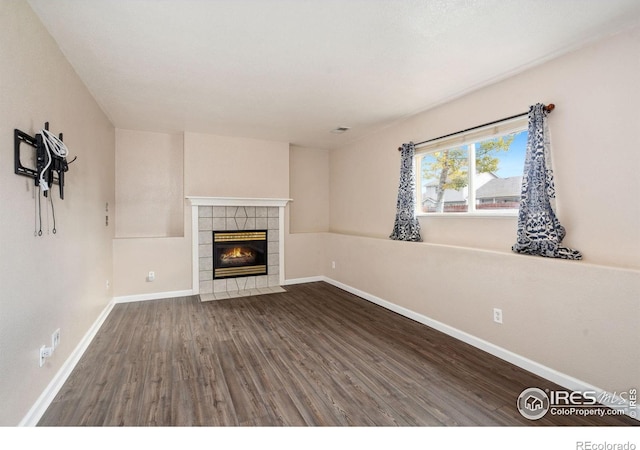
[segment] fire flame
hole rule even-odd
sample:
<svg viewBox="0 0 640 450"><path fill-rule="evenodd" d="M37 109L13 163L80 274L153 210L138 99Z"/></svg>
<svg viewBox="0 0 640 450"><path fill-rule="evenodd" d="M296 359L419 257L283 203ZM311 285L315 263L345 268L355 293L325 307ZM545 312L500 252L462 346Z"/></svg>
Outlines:
<svg viewBox="0 0 640 450"><path fill-rule="evenodd" d="M224 254L220 255L222 260L227 260L239 258L245 258L253 256L253 252L248 249L239 247L235 247L229 250L227 250Z"/></svg>

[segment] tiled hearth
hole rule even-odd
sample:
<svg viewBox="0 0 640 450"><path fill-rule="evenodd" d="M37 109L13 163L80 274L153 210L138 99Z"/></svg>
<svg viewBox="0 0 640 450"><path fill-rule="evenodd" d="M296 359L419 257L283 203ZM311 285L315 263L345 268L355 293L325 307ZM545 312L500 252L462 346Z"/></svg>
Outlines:
<svg viewBox="0 0 640 450"><path fill-rule="evenodd" d="M272 293L285 291L281 286L284 280L283 268L284 256L284 208L288 200L282 199L212 198L208 197L189 197L192 206L193 258L193 279L194 291L200 294L201 301L205 301ZM268 275L250 276L213 280L212 231L249 230L259 229L268 229Z"/></svg>

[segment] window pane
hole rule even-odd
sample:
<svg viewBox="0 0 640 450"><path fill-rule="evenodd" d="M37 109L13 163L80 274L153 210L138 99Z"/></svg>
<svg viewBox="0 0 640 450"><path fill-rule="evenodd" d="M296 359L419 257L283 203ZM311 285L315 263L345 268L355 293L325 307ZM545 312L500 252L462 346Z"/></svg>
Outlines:
<svg viewBox="0 0 640 450"><path fill-rule="evenodd" d="M492 210L519 209L519 204L527 136L527 130L520 132L476 143L476 176L474 183L477 210Z"/></svg>
<svg viewBox="0 0 640 450"><path fill-rule="evenodd" d="M421 184L422 190L421 203L422 211L427 213L432 212L466 212L468 208L468 153L466 145L441 151L425 154L422 159L421 172Z"/></svg>

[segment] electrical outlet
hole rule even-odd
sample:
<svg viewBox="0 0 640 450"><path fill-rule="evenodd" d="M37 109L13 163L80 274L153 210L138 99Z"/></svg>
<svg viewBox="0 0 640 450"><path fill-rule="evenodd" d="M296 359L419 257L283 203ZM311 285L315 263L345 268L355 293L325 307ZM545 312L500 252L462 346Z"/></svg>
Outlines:
<svg viewBox="0 0 640 450"><path fill-rule="evenodd" d="M52 345L51 349L54 350L59 346L60 342L60 329L56 329L52 335Z"/></svg>
<svg viewBox="0 0 640 450"><path fill-rule="evenodd" d="M332 269L335 269L336 267L336 262L334 261L331 262Z"/></svg>
<svg viewBox="0 0 640 450"><path fill-rule="evenodd" d="M149 271L148 274L147 281L151 282L155 280L155 272L153 271Z"/></svg>
<svg viewBox="0 0 640 450"><path fill-rule="evenodd" d="M40 349L39 358L39 366L41 367L44 365L45 359L51 356L54 350L50 347L46 347L44 344Z"/></svg>
<svg viewBox="0 0 640 450"><path fill-rule="evenodd" d="M493 311L493 318L494 322L501 324L503 323L503 317L502 310L498 308L494 308Z"/></svg>

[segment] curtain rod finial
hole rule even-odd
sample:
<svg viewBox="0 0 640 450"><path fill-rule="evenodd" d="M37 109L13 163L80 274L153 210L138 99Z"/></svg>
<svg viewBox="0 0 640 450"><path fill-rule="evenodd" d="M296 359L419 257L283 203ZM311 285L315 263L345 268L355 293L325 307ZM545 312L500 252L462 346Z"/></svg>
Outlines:
<svg viewBox="0 0 640 450"><path fill-rule="evenodd" d="M551 103L549 104L545 107L545 109L548 113L549 112L553 111L555 109L555 105L552 103Z"/></svg>

